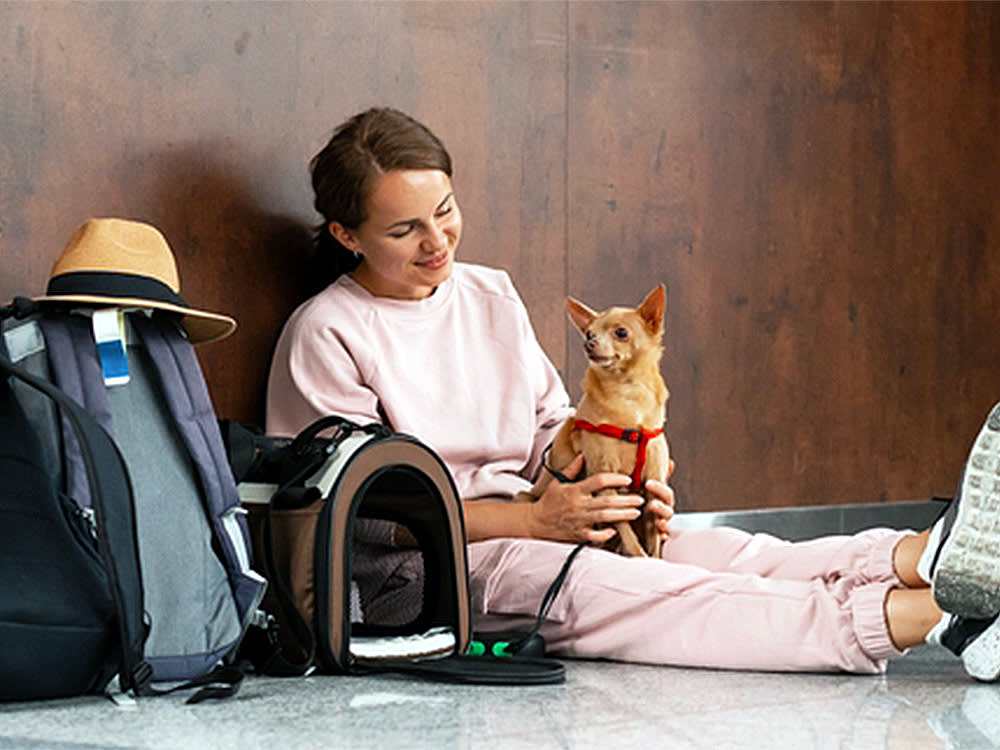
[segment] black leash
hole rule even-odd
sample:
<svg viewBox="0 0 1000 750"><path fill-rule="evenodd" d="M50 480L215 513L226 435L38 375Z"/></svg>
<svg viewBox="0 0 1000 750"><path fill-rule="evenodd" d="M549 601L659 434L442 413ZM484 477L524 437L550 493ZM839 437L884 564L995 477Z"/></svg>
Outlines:
<svg viewBox="0 0 1000 750"><path fill-rule="evenodd" d="M590 546L586 543L580 543L570 552L557 575L544 595L537 615L535 624L524 640L527 641L538 635L545 619L563 585L575 558L585 547Z"/></svg>
<svg viewBox="0 0 1000 750"><path fill-rule="evenodd" d="M546 617L558 595L567 577L573 562L578 554L590 544L584 542L579 544L570 552L556 576L543 595L534 626L526 633L519 631L490 631L475 634L469 652L477 655L510 656L521 654L541 656L545 650L544 640L540 635L540 631ZM558 481L564 484L574 482L564 474L543 463L543 468L551 474Z"/></svg>

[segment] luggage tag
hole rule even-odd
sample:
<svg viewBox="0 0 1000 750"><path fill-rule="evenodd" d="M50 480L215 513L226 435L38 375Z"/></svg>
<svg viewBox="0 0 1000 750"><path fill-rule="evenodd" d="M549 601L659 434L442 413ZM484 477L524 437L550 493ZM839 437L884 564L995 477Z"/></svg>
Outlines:
<svg viewBox="0 0 1000 750"><path fill-rule="evenodd" d="M130 379L128 359L125 342L124 312L118 308L96 310L92 315L92 327L104 382L107 387L127 384Z"/></svg>

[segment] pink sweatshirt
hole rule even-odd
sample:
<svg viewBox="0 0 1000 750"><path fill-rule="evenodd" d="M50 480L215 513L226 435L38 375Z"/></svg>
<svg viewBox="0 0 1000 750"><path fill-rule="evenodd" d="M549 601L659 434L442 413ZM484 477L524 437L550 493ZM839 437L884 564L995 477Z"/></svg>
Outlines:
<svg viewBox="0 0 1000 750"><path fill-rule="evenodd" d="M559 375L537 342L524 306L506 272L457 262L452 275L427 299L412 301L376 297L345 275L294 311L281 334L273 360L268 384L266 429L269 434L291 436L319 417L335 413L363 424L377 421L422 440L439 454L453 473L461 497L508 496L527 488L540 467L542 452L572 410Z"/></svg>

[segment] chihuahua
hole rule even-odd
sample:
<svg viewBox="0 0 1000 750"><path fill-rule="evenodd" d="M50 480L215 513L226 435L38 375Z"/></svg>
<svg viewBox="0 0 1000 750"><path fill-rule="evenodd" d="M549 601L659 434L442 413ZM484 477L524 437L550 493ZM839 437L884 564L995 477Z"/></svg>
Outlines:
<svg viewBox="0 0 1000 750"><path fill-rule="evenodd" d="M647 478L667 482L670 462L669 447L663 431L669 394L660 372L665 298L665 287L661 283L637 308L613 307L598 313L571 297L566 299L568 316L583 337L589 364L582 382L583 395L575 414L563 424L551 445L545 469L526 499L537 499L554 476L562 477L551 468L562 469L582 452L587 474L613 472L631 475L632 484L619 492L642 494L649 502L643 486ZM644 508L641 516L633 521L616 523L619 551L628 556L659 556L660 538L654 515ZM620 490L608 489L603 493L613 493Z"/></svg>

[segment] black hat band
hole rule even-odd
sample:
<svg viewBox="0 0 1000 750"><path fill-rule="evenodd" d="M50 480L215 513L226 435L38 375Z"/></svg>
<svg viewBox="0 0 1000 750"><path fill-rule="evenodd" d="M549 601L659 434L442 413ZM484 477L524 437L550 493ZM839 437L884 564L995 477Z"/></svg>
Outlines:
<svg viewBox="0 0 1000 750"><path fill-rule="evenodd" d="M161 302L188 308L187 302L165 284L150 277L124 273L89 271L74 271L51 277L47 287L47 296L71 296L82 295L115 298L133 298Z"/></svg>

